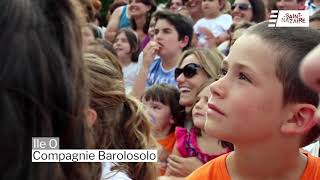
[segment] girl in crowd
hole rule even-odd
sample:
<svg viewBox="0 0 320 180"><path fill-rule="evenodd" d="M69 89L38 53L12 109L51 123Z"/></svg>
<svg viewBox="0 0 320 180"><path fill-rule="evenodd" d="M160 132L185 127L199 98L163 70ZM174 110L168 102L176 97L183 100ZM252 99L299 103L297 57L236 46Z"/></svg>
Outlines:
<svg viewBox="0 0 320 180"><path fill-rule="evenodd" d="M231 7L231 11L232 9L231 15L233 19L233 23L238 23L241 21L246 21L258 23L266 20L266 11L264 3L262 0L235 0Z"/></svg>
<svg viewBox="0 0 320 180"><path fill-rule="evenodd" d="M205 115L208 108L208 101L210 93L209 85L215 81L215 79L210 79L203 84L202 84L197 94L197 101L192 109L192 114L193 126L189 132L186 128L177 127L175 132L176 136L176 143L172 154L175 154L181 157L187 158L188 157L196 157L200 161L191 166L195 169L189 169L185 168L186 164L180 168L178 160L173 156L168 158L167 175L180 176L188 176L190 173L203 164L221 155L233 150L233 145L227 142L219 140L216 138L208 135L204 130L204 126L206 119ZM186 166L190 168L190 165ZM190 172L186 172L187 169Z"/></svg>
<svg viewBox="0 0 320 180"><path fill-rule="evenodd" d="M185 118L185 112L183 107L179 103L179 91L173 86L165 84L161 84L157 85L154 85L147 89L142 97L142 101L145 106L153 124L153 134L156 139L161 146L160 149L159 157L161 164L161 170L160 175L163 175L165 172L166 164L168 155L172 153L173 147L175 143L175 127L183 125L183 121Z"/></svg>
<svg viewBox="0 0 320 180"><path fill-rule="evenodd" d="M255 24L255 23L250 22L246 21L241 21L241 22L234 24L233 23L229 30L230 38L230 40L226 41L220 45L219 44L218 50L220 50L223 54L227 56L229 53L231 47L240 36L251 26Z"/></svg>
<svg viewBox="0 0 320 180"><path fill-rule="evenodd" d="M122 71L124 75L124 81L127 95L128 94L130 93L137 75L139 66L137 62L139 53L138 40L136 35L134 31L130 29L126 28L124 28L117 32L113 45L114 49L116 50L119 61L122 67Z"/></svg>
<svg viewBox="0 0 320 180"><path fill-rule="evenodd" d="M219 69L223 58L221 54L217 51L211 51L207 49L197 48L199 49L191 49L184 52L181 56L178 62L177 67L175 71L175 76L180 94L180 99L179 104L185 107L187 113L191 112L191 108L196 100L196 94L200 86L206 81L211 78L218 79ZM191 120L186 120L184 127L191 127Z"/></svg>
<svg viewBox="0 0 320 180"><path fill-rule="evenodd" d="M97 121L93 124L94 132L94 136L97 149L151 149L155 147L155 144L152 137L149 122L137 101L125 95L125 90L123 84L123 76L121 72L121 68L116 59L112 54L105 50L105 57L110 57L110 59L103 59L96 55L87 53L84 56L85 63L88 68L89 86L91 99L90 100L90 106L92 110L91 116L97 117ZM156 168L153 163L139 162L137 163L103 163L102 174L102 179L130 179L155 180L156 176ZM101 51L96 54L101 54Z"/></svg>
<svg viewBox="0 0 320 180"><path fill-rule="evenodd" d="M131 16L132 22L132 29L138 34L139 44L139 50L142 51L146 45L150 40L149 36L148 35L149 26L152 14L156 11L157 7L156 6L156 2L153 0L130 0L130 6L129 8Z"/></svg>
<svg viewBox="0 0 320 180"><path fill-rule="evenodd" d="M90 23L87 24L87 25L82 28L83 45L83 49L86 49L90 43L96 39L101 39L102 37L101 31L94 25Z"/></svg>
<svg viewBox="0 0 320 180"><path fill-rule="evenodd" d="M139 48L141 50L142 50L149 40L148 35L147 37L148 33L149 25L152 13L156 10L156 4L154 0L130 0L129 5L117 8L112 15L109 23L108 24L106 31L105 36L109 41L113 42L113 41L118 30L124 27L132 27L133 31L134 29L138 35L139 43L140 41ZM122 11L127 11L130 17L130 19L122 20L120 19L124 16ZM125 21L129 21L129 25L119 27L120 22L121 23Z"/></svg>
<svg viewBox="0 0 320 180"><path fill-rule="evenodd" d="M100 174L94 168L92 163L31 163L31 137L60 137L60 149L85 149L94 147L88 143L93 141L89 137L86 113L88 109L88 96L87 85L83 72L81 29L80 6L77 1L67 0L23 0L1 0L0 9L5 15L0 18L1 29L0 36L0 79L1 83L0 94L0 111L1 121L0 132L2 139L0 143L1 151L4 155L1 159L0 172L0 179L17 179L34 180L41 179L54 180L58 179L65 180L76 180L100 179Z"/></svg>

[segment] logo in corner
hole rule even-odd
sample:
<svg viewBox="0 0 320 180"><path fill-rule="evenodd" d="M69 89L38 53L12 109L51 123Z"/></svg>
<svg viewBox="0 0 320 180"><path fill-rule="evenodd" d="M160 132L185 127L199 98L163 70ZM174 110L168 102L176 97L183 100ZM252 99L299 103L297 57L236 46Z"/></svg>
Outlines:
<svg viewBox="0 0 320 180"><path fill-rule="evenodd" d="M308 11L304 10L272 10L271 13L268 26L271 27L309 27L309 16Z"/></svg>

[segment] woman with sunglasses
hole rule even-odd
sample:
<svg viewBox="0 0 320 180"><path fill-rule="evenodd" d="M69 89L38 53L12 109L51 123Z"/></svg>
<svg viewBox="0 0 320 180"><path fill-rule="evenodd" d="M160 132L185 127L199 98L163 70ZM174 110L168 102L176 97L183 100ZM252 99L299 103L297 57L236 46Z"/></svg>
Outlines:
<svg viewBox="0 0 320 180"><path fill-rule="evenodd" d="M218 77L221 61L222 63L222 57L218 51L211 51L207 49L198 48L196 49L191 49L184 52L180 57L177 67L175 71L175 76L180 93L180 99L179 104L185 106L187 112L190 116L190 118L184 122L184 126L188 131L192 128L191 110L197 101L197 94L199 91L201 86L205 83L210 79L218 79ZM166 175L170 175L167 179L176 179L171 176L185 176L189 175L192 171L203 164L198 158L194 157L181 157L177 155L171 154L170 159L175 163L175 168L169 170ZM167 178L163 177L161 180L165 179Z"/></svg>
<svg viewBox="0 0 320 180"><path fill-rule="evenodd" d="M235 0L231 7L232 13L231 11L231 15L233 19L233 23L238 23L241 21L245 21L254 22L258 23L263 21L266 20L266 11L265 6L262 0Z"/></svg>
<svg viewBox="0 0 320 180"><path fill-rule="evenodd" d="M190 112L191 108L195 102L196 98L196 94L201 84L211 78L218 79L219 70L220 64L223 58L221 54L217 51L211 51L207 49L201 48L196 49L191 49L186 51L181 55L176 68L175 73L175 80L176 78L178 88L180 92L180 99L179 103L185 107L187 113ZM185 120L185 127L190 127L191 123Z"/></svg>

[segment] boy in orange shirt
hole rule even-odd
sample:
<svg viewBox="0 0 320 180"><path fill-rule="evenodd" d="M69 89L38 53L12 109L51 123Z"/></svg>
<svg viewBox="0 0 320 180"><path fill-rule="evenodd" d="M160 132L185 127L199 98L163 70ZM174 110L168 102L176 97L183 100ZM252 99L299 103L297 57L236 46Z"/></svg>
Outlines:
<svg viewBox="0 0 320 180"><path fill-rule="evenodd" d="M236 41L227 58L223 61L221 71L221 78L211 85L211 96L208 104L207 119L205 125L205 131L215 137L233 143L236 148L233 152L210 161L187 177L188 180L199 179L203 180L212 179L222 180L231 179L244 180L257 179L296 179L307 180L320 179L320 160L308 154L300 153L299 149L315 140L320 135L320 130L315 119L316 107L319 101L318 95L303 85L299 77L298 69L302 58L320 42L320 32L306 28L274 28L268 27L268 22L263 22L252 27Z"/></svg>

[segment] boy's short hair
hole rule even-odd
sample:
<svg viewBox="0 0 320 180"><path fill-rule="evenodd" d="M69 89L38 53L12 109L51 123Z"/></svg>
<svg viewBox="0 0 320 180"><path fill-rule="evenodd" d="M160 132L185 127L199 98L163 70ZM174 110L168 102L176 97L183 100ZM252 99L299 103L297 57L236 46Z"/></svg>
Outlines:
<svg viewBox="0 0 320 180"><path fill-rule="evenodd" d="M283 86L283 101L284 105L291 103L308 103L313 105L317 107L319 102L319 98L316 92L313 91L306 86L305 86L299 76L299 66L303 58L315 47L319 44L320 40L320 32L309 28L304 28L300 27L296 28L292 27L285 28L283 27L279 28L275 27L272 28L268 27L268 22L263 22L249 28L245 35L256 35L260 37L265 42L274 50L277 59L276 70L276 75L278 79L279 79ZM309 144L317 138L319 137L320 131L319 125L316 125L307 133L302 141L301 146L304 146Z"/></svg>
<svg viewBox="0 0 320 180"><path fill-rule="evenodd" d="M188 43L183 49L184 50L188 49L190 47L192 39L193 33L193 24L191 19L180 14L171 12L172 11L166 10L160 10L162 11L157 11L154 15L156 23L159 19L164 20L165 20L173 26L174 26L178 34L178 39L179 41L183 39L186 35L189 38Z"/></svg>
<svg viewBox="0 0 320 180"><path fill-rule="evenodd" d="M147 101L153 101L160 102L165 105L170 107L171 113L175 122L174 126L179 126L183 127L183 122L185 118L186 114L185 113L185 108L179 104L180 96L179 90L175 87L171 85L167 84L156 84L147 89L144 94L142 98L146 100Z"/></svg>

